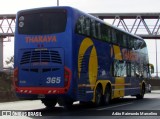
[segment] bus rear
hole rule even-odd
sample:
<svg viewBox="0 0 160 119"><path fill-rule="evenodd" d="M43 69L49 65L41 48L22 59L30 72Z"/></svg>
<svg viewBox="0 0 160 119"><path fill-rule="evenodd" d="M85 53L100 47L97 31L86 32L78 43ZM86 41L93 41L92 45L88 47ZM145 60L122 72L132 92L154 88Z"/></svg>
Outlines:
<svg viewBox="0 0 160 119"><path fill-rule="evenodd" d="M14 72L14 81L16 93L19 98L30 99L37 99L41 98L42 102L47 106L50 107L51 105L54 106L59 98L64 99L65 95L68 98L72 98L71 89L72 67L71 63L72 61L71 57L72 55L71 48L72 50L71 37L71 32L70 28L71 22L69 18L70 14L69 8L59 7L61 8L45 8L26 10L18 12L17 15L15 37L15 54L14 63L15 67Z"/></svg>

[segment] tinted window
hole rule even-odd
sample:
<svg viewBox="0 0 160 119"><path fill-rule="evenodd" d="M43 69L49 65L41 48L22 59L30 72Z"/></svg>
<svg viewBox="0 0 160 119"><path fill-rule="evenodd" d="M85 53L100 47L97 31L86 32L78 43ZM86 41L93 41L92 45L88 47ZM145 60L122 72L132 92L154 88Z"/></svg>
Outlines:
<svg viewBox="0 0 160 119"><path fill-rule="evenodd" d="M127 75L127 71L126 73L127 66L125 61L123 61L115 60L114 63L114 76L119 77L119 76L122 77L126 77Z"/></svg>
<svg viewBox="0 0 160 119"><path fill-rule="evenodd" d="M97 34L96 38L101 39L101 24L97 22L96 25L96 34Z"/></svg>
<svg viewBox="0 0 160 119"><path fill-rule="evenodd" d="M123 35L122 43L121 46L126 47L127 47L127 36L125 35Z"/></svg>
<svg viewBox="0 0 160 119"><path fill-rule="evenodd" d="M118 31L117 30L116 35L117 39L120 46L123 46L123 33Z"/></svg>
<svg viewBox="0 0 160 119"><path fill-rule="evenodd" d="M130 77L131 75L131 63L129 62L127 62L127 70L126 68L127 72L127 76Z"/></svg>
<svg viewBox="0 0 160 119"><path fill-rule="evenodd" d="M43 10L37 11L39 10L33 11L20 13L18 21L18 26L19 26L18 30L20 34L36 35L45 34L50 34L64 32L66 27L67 16L67 12L64 10L60 9L55 9L57 10Z"/></svg>
<svg viewBox="0 0 160 119"><path fill-rule="evenodd" d="M89 22L91 22L89 18L84 16L80 16L80 17L77 22L76 25L76 33L85 35L90 36L91 32L91 25L90 27L91 23Z"/></svg>
<svg viewBox="0 0 160 119"><path fill-rule="evenodd" d="M96 21L92 19L91 20L91 36L95 38L96 38Z"/></svg>
<svg viewBox="0 0 160 119"><path fill-rule="evenodd" d="M117 37L116 32L113 28L112 31L112 43L115 43L116 45L117 41L117 38L116 35Z"/></svg>
<svg viewBox="0 0 160 119"><path fill-rule="evenodd" d="M101 26L101 39L104 41L110 42L111 36L111 32L110 31L112 30L108 29L110 28L105 25L103 23Z"/></svg>
<svg viewBox="0 0 160 119"><path fill-rule="evenodd" d="M131 63L131 76L134 77L135 75L135 67L134 63Z"/></svg>
<svg viewBox="0 0 160 119"><path fill-rule="evenodd" d="M134 49L134 39L131 37L129 37L128 42L128 46L130 49Z"/></svg>

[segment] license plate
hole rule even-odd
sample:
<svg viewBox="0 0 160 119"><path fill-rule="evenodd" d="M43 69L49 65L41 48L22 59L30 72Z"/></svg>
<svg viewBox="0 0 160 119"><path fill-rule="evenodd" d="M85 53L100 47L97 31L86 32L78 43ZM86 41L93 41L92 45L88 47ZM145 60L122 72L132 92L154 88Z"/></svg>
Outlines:
<svg viewBox="0 0 160 119"><path fill-rule="evenodd" d="M44 94L40 94L39 93L38 98L43 99L41 98L45 98L45 95Z"/></svg>

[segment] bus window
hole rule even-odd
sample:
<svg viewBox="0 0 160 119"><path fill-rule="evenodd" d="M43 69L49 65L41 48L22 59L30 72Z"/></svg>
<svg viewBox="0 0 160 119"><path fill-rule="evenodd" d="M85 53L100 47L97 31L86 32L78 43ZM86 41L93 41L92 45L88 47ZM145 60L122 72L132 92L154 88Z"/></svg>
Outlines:
<svg viewBox="0 0 160 119"><path fill-rule="evenodd" d="M137 39L134 39L134 49L136 50L140 49L141 43L141 41Z"/></svg>
<svg viewBox="0 0 160 119"><path fill-rule="evenodd" d="M110 31L108 27L104 24L102 24L101 27L101 39L104 41L110 42L110 37L108 37L112 35L108 33L110 32L108 31Z"/></svg>
<svg viewBox="0 0 160 119"><path fill-rule="evenodd" d="M112 31L112 43L117 44L116 32L113 28Z"/></svg>
<svg viewBox="0 0 160 119"><path fill-rule="evenodd" d="M128 76L127 75L127 66L126 61L122 61L124 62L120 62L121 68L120 67L121 72L121 76L124 77Z"/></svg>
<svg viewBox="0 0 160 119"><path fill-rule="evenodd" d="M135 75L135 67L134 63L131 63L131 77L134 77Z"/></svg>
<svg viewBox="0 0 160 119"><path fill-rule="evenodd" d="M126 62L124 61L115 60L114 63L114 76L119 77L126 77L127 75L126 68L127 70Z"/></svg>
<svg viewBox="0 0 160 119"><path fill-rule="evenodd" d="M129 40L130 40L128 35L126 35L126 47L129 48L130 48L129 44Z"/></svg>
<svg viewBox="0 0 160 119"><path fill-rule="evenodd" d="M27 13L28 12L20 13L18 21L19 22L19 26L18 30L19 34L36 35L48 34L59 33L64 32L66 28L67 18L67 12L63 9L59 9L57 10L53 10L49 12L43 11L40 12L36 11L32 13L33 12Z"/></svg>
<svg viewBox="0 0 160 119"><path fill-rule="evenodd" d="M140 72L140 64L139 63L135 63L135 71L136 77L139 77L141 73Z"/></svg>
<svg viewBox="0 0 160 119"><path fill-rule="evenodd" d="M134 41L132 37L129 37L128 42L128 46L130 49L134 49Z"/></svg>
<svg viewBox="0 0 160 119"><path fill-rule="evenodd" d="M96 25L95 20L91 19L91 36L95 38L96 38Z"/></svg>
<svg viewBox="0 0 160 119"><path fill-rule="evenodd" d="M96 25L96 30L97 38L100 39L101 39L101 24L97 22Z"/></svg>
<svg viewBox="0 0 160 119"><path fill-rule="evenodd" d="M110 28L108 28L108 40L106 41L111 42L112 38L112 32Z"/></svg>
<svg viewBox="0 0 160 119"><path fill-rule="evenodd" d="M86 17L85 20L85 35L90 36L90 19Z"/></svg>
<svg viewBox="0 0 160 119"><path fill-rule="evenodd" d="M129 62L127 62L127 76L130 77L131 77L131 63Z"/></svg>
<svg viewBox="0 0 160 119"><path fill-rule="evenodd" d="M80 17L77 22L76 25L76 33L85 35L90 36L90 19L84 16L80 16Z"/></svg>
<svg viewBox="0 0 160 119"><path fill-rule="evenodd" d="M122 46L123 46L123 34L122 33L118 31L117 33L116 31L116 37L119 45Z"/></svg>
<svg viewBox="0 0 160 119"><path fill-rule="evenodd" d="M126 35L123 35L122 42L121 46L122 44L122 47L127 47L127 39Z"/></svg>
<svg viewBox="0 0 160 119"><path fill-rule="evenodd" d="M143 70L143 77L145 78L149 77L147 76L148 72L148 65L145 65L144 63L143 67L144 65Z"/></svg>
<svg viewBox="0 0 160 119"><path fill-rule="evenodd" d="M115 78L116 76L120 76L119 71L119 62L120 61L116 60L114 62L114 74Z"/></svg>
<svg viewBox="0 0 160 119"><path fill-rule="evenodd" d="M80 16L80 17L77 22L76 25L76 33L80 34L84 34L84 27L83 29L84 25L83 26L84 22L84 16Z"/></svg>
<svg viewBox="0 0 160 119"><path fill-rule="evenodd" d="M147 54L147 47L145 42L141 42L141 47L140 45L141 52Z"/></svg>

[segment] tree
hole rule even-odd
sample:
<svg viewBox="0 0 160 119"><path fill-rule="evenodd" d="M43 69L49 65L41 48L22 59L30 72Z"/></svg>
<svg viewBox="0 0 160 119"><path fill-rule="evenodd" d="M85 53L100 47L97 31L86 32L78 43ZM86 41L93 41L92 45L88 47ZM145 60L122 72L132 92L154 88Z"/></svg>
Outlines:
<svg viewBox="0 0 160 119"><path fill-rule="evenodd" d="M11 67L13 67L14 61L14 56L9 57L11 58L7 58L7 60L5 61L7 65L11 65Z"/></svg>

